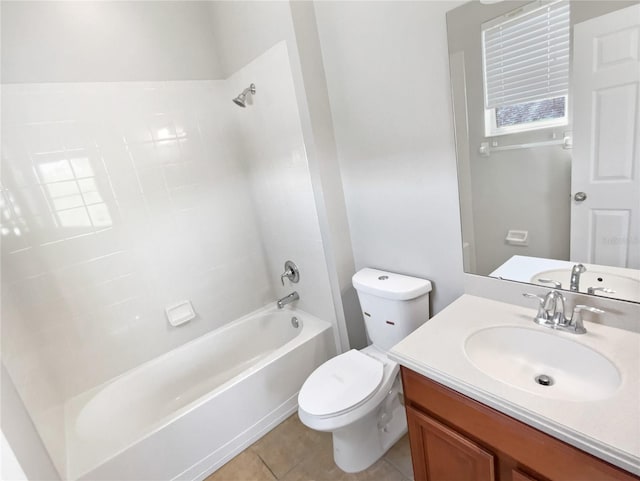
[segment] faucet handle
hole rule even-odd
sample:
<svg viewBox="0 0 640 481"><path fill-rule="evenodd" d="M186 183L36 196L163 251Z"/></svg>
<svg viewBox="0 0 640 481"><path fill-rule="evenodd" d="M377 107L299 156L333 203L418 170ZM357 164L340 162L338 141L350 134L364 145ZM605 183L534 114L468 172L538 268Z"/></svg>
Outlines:
<svg viewBox="0 0 640 481"><path fill-rule="evenodd" d="M601 309L589 306L583 305L576 305L573 310L571 322L572 331L578 334L583 334L587 332L583 325L582 312L587 311L598 314L602 314L606 312Z"/></svg>
<svg viewBox="0 0 640 481"><path fill-rule="evenodd" d="M284 278L288 278L291 282L296 283L299 281L300 277L299 269L295 263L290 260L286 260L284 267L284 273L280 276L281 282L283 286L285 285Z"/></svg>
<svg viewBox="0 0 640 481"><path fill-rule="evenodd" d="M562 283L558 281L552 279L544 278L538 278L537 281L543 283L548 284L552 284L555 290L556 289L562 289Z"/></svg>
<svg viewBox="0 0 640 481"><path fill-rule="evenodd" d="M546 299L543 297L535 294L529 293L523 293L522 295L527 298L535 299L539 302L538 309L538 313L536 314L536 318L544 321L548 321L548 315L545 309L545 303Z"/></svg>
<svg viewBox="0 0 640 481"><path fill-rule="evenodd" d="M539 300L542 304L544 301L544 297L542 297L542 296L530 293L522 293L523 297L532 298Z"/></svg>
<svg viewBox="0 0 640 481"><path fill-rule="evenodd" d="M592 295L596 294L596 292L600 292L605 293L612 294L616 292L615 290L610 289L603 287L589 287L587 290L587 294L591 294Z"/></svg>

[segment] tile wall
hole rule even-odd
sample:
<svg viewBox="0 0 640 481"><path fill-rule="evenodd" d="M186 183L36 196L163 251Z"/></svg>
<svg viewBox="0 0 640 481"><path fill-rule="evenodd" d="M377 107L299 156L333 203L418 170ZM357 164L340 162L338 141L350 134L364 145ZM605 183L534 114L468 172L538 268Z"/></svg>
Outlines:
<svg viewBox="0 0 640 481"><path fill-rule="evenodd" d="M270 278L276 280L274 284L278 298L297 290L300 296L299 306L307 312L334 323L336 318L332 300L324 250L321 237L293 80L289 64L286 42L282 41L227 79L228 96L236 95L252 82L256 84L256 94L246 109L238 108L231 118L231 129L240 135L241 141L237 143L238 155L246 162L254 205L264 249L269 254L265 257ZM285 286L280 285L279 278L284 269L284 261L292 259L300 269L300 283L292 284L285 280Z"/></svg>

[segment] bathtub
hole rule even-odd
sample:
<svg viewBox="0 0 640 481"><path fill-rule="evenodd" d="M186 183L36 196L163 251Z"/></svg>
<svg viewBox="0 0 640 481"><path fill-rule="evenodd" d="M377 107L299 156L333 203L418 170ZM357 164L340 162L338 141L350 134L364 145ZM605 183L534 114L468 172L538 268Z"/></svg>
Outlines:
<svg viewBox="0 0 640 481"><path fill-rule="evenodd" d="M235 321L131 370L104 384L71 399L65 405L67 456L67 474L69 479L96 480L190 480L203 479L291 414L297 409L297 394L304 381L312 371L336 352L330 324L299 310L267 307ZM295 316L300 326L295 328L290 319Z"/></svg>

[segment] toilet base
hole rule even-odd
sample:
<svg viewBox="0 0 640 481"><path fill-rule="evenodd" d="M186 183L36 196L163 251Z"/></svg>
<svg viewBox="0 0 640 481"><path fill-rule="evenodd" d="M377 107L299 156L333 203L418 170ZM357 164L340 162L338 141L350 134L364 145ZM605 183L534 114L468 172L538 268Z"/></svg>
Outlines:
<svg viewBox="0 0 640 481"><path fill-rule="evenodd" d="M333 441L334 461L339 468L348 473L354 473L367 469L382 457L390 447L394 445L407 431L407 422L404 408L398 401L392 408L390 417L386 414L381 416L380 410L375 410L367 415L362 419L346 427L333 432ZM382 426L378 426L382 422L386 424Z"/></svg>

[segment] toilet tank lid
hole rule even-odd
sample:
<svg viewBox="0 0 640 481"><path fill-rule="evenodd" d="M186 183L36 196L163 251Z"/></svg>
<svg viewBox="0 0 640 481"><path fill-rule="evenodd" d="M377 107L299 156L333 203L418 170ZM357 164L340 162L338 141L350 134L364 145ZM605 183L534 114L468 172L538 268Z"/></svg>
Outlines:
<svg viewBox="0 0 640 481"><path fill-rule="evenodd" d="M431 291L432 287L431 282L427 280L399 274L368 268L364 268L354 274L352 279L353 285L357 291L373 295L384 298L398 300L410 300L421 296Z"/></svg>

